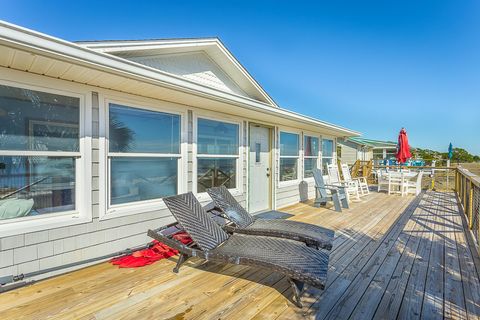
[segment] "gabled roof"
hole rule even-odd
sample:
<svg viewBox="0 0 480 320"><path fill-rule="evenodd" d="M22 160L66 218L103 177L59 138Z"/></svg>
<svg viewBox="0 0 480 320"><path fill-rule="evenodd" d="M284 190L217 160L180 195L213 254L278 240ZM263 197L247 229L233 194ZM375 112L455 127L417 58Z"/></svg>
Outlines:
<svg viewBox="0 0 480 320"><path fill-rule="evenodd" d="M278 108L275 102L252 76L248 72L218 38L213 37L211 38L166 39L134 40L116 40L82 41L76 42L77 44L95 51L113 55L144 64L149 64L142 60L149 57L153 59L160 59L177 55L203 53L227 75L239 88L243 93L249 97ZM192 77L185 78L192 80ZM171 70L162 70L168 72Z"/></svg>
<svg viewBox="0 0 480 320"><path fill-rule="evenodd" d="M349 140L355 143L373 148L396 148L397 144L397 143L390 141L385 141L369 139L358 137L351 137L347 140Z"/></svg>

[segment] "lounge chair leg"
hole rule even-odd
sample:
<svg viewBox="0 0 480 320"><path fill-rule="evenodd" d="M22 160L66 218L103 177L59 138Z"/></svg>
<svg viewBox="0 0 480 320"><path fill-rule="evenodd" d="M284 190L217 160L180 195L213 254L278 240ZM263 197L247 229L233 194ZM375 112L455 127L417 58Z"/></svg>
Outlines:
<svg viewBox="0 0 480 320"><path fill-rule="evenodd" d="M176 265L173 269L174 274L175 273L178 273L179 271L180 266L190 257L186 254L180 254Z"/></svg>
<svg viewBox="0 0 480 320"><path fill-rule="evenodd" d="M288 279L291 285L293 291L294 301L293 301L296 306L300 308L304 307L303 306L301 302L301 296L303 291L304 285L304 283L290 278Z"/></svg>
<svg viewBox="0 0 480 320"><path fill-rule="evenodd" d="M339 212L343 212L342 211L340 204L339 196L337 191L332 191L332 199L334 204L335 210L335 211Z"/></svg>

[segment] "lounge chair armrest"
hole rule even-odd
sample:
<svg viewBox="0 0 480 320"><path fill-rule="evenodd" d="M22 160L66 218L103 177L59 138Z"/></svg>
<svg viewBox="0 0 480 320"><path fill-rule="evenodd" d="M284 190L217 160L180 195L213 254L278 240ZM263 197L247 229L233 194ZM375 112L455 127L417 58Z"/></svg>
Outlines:
<svg viewBox="0 0 480 320"><path fill-rule="evenodd" d="M179 251L181 253L186 254L190 256L194 255L194 249L191 248L187 245L179 241L174 239L170 236L162 235L161 230L157 229L153 230L149 229L147 233L150 237L158 241L163 243L172 248Z"/></svg>
<svg viewBox="0 0 480 320"><path fill-rule="evenodd" d="M323 186L325 187L315 186L316 189L320 189L333 191L337 192L338 190L339 189L335 187L331 187Z"/></svg>
<svg viewBox="0 0 480 320"><path fill-rule="evenodd" d="M335 185L328 184L324 185L327 186L331 188L335 188L337 189L341 188L343 189L347 188L343 185Z"/></svg>

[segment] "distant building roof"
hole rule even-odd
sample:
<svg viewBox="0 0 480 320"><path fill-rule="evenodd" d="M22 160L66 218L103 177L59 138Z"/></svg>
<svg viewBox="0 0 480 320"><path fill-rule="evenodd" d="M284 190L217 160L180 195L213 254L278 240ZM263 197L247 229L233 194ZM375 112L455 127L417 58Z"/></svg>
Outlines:
<svg viewBox="0 0 480 320"><path fill-rule="evenodd" d="M359 137L352 137L348 139L348 140L353 142L359 144L373 148L396 148L397 144L397 143L390 141L383 141L379 140L367 139Z"/></svg>

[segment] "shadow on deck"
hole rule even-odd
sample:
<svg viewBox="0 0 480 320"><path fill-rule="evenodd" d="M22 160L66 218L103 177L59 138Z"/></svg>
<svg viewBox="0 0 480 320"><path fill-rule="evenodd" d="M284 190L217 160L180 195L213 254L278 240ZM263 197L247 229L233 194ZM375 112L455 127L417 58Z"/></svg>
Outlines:
<svg viewBox="0 0 480 320"><path fill-rule="evenodd" d="M331 319L358 319L469 318L480 317L480 283L475 263L479 258L469 247L470 235L464 232L465 223L454 194L428 191L416 198L391 196L375 192L341 213L326 209L315 208L308 202L282 209L294 220L314 223L337 231L331 256L327 287L323 291L308 287L303 299L304 309L298 309L287 299L291 294L288 282L281 275L264 270L240 266L212 264L192 259L185 264L178 275L171 272L177 258L161 261L153 265L138 269L118 269L106 263L87 268L0 295L0 313L2 319L40 318L55 317L66 319L90 318L113 319L125 318L182 319L200 318L209 319L229 318L288 319L302 318Z"/></svg>

